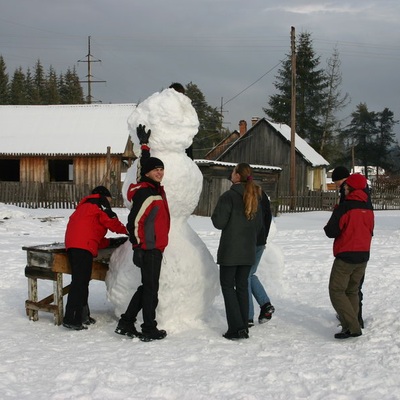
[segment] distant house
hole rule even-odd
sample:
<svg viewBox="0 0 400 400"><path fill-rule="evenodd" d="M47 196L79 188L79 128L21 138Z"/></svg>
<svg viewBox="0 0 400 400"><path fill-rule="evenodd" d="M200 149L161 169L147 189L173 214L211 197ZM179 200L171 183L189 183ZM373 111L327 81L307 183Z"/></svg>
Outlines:
<svg viewBox="0 0 400 400"><path fill-rule="evenodd" d="M121 176L126 170L128 165L135 156L132 150L127 120L135 104L93 104L86 105L11 106L0 106L0 182L17 182L24 183L33 182L42 184L59 182L67 184L84 185L89 188L99 185L107 185L115 195L121 190Z"/></svg>
<svg viewBox="0 0 400 400"><path fill-rule="evenodd" d="M279 193L286 193L289 191L290 179L290 164L291 132L290 127L284 124L273 123L263 118L253 118L251 128L247 130L247 125L245 121L240 121L240 130L236 133L236 139L232 141L227 140L220 143L211 150L205 157L207 159L224 162L246 162L250 164L263 165L271 165L282 169L279 180ZM295 137L295 152L296 166L295 171L297 191L304 192L304 190L326 190L326 168L330 164L303 139L296 134ZM231 138L235 138L231 133Z"/></svg>

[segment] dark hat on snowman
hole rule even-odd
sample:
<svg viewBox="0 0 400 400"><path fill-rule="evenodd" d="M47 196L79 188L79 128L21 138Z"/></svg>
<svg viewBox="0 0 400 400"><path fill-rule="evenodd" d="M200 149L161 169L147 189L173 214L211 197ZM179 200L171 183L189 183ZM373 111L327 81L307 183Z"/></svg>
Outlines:
<svg viewBox="0 0 400 400"><path fill-rule="evenodd" d="M164 169L164 165L162 161L159 159L155 157L151 157L147 159L146 159L141 166L141 176L143 176L154 169L159 168L160 168Z"/></svg>

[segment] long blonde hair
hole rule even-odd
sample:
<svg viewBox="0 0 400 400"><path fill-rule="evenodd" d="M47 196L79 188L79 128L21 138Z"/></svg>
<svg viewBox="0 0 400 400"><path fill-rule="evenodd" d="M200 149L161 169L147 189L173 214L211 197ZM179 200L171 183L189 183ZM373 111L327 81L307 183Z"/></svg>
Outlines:
<svg viewBox="0 0 400 400"><path fill-rule="evenodd" d="M245 184L243 199L245 208L244 212L247 219L249 220L253 219L257 212L260 196L261 198L261 192L260 187L253 182L252 170L249 164L245 163L238 163L235 168L235 172L240 175L240 182Z"/></svg>

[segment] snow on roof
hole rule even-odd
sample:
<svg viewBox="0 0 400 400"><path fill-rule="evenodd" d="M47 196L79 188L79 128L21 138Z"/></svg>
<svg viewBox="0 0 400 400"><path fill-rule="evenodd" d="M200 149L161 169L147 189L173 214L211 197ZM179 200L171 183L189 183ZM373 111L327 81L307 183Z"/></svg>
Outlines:
<svg viewBox="0 0 400 400"><path fill-rule="evenodd" d="M199 165L217 165L234 167L238 164L237 163L216 161L204 159L194 159L195 163ZM283 168L272 166L258 165L252 164L248 164L254 169L259 169L270 170L281 171L282 169Z"/></svg>
<svg viewBox="0 0 400 400"><path fill-rule="evenodd" d="M26 106L0 106L0 154L12 155L17 154L105 154L109 145L113 154L120 154L124 152L129 136L127 120L136 104L91 104L89 105L60 105Z"/></svg>
<svg viewBox="0 0 400 400"><path fill-rule="evenodd" d="M296 133L295 136L295 147L306 160L310 162L313 167L323 166L331 164L325 159L316 151L303 139ZM284 138L290 142L291 140L291 129L288 125L284 124L274 123L270 121L266 120L271 126L284 136Z"/></svg>

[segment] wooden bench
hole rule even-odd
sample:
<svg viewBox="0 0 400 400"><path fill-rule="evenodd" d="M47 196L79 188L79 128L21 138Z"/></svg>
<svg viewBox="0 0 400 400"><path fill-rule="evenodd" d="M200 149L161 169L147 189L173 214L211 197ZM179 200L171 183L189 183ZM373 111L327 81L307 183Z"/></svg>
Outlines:
<svg viewBox="0 0 400 400"><path fill-rule="evenodd" d="M30 320L37 321L39 318L38 312L42 311L54 314L54 323L58 325L62 324L63 318L63 296L69 292L70 285L63 287L63 274L71 274L71 268L68 259L64 243L49 244L33 246L25 246L21 248L27 252L27 264L25 268L25 275L28 279L28 298L25 303L26 313ZM93 261L91 279L104 281L108 270L108 265L111 255L115 248L108 247L108 248L99 250L99 254ZM53 293L38 301L38 280L53 280Z"/></svg>

